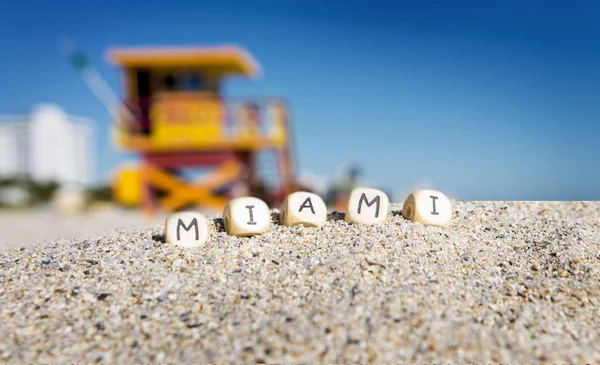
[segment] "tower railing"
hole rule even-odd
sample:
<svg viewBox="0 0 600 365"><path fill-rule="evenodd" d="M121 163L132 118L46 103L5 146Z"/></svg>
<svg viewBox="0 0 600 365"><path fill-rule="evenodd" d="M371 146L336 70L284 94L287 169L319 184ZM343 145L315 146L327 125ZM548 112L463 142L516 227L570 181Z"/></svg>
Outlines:
<svg viewBox="0 0 600 365"><path fill-rule="evenodd" d="M196 93L172 93L159 95L151 100L124 101L118 114L120 119L115 125L115 134L117 145L127 150L164 150L184 148L201 149L248 149L283 148L287 143L289 127L289 116L286 104L282 99L271 97L236 98L222 98Z"/></svg>

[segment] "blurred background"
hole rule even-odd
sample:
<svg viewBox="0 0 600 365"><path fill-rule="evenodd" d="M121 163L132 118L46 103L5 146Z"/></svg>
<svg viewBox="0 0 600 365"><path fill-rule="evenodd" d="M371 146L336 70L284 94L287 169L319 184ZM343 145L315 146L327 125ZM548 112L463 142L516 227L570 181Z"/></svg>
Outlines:
<svg viewBox="0 0 600 365"><path fill-rule="evenodd" d="M26 1L0 3L0 77L0 228L7 233L0 245L13 248L25 242L160 222L168 211L195 207L212 213L231 197L247 194L261 196L275 207L288 192L299 189L320 193L333 209L343 210L346 194L356 184L386 190L393 202L401 202L411 190L428 187L444 192L451 198L467 200L600 200L600 106L600 3L593 1L554 2L522 1L485 2L469 1L384 2L306 1L133 2L106 0L101 3ZM31 222L47 222L48 229L31 230Z"/></svg>

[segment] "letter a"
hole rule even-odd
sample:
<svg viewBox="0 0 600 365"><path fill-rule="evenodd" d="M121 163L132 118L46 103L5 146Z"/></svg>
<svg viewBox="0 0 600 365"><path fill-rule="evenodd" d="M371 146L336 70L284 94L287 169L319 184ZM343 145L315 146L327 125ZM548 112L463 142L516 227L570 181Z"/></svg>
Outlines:
<svg viewBox="0 0 600 365"><path fill-rule="evenodd" d="M305 201L302 204L299 210L301 213L304 208L310 208L313 215L314 213L315 215L315 211L313 206L312 201L310 197L307 197Z"/></svg>

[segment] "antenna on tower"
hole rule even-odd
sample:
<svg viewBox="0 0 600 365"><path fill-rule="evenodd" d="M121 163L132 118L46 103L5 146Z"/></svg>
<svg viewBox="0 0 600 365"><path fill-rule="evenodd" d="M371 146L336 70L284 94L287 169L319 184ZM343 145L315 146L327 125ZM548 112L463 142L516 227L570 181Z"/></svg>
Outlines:
<svg viewBox="0 0 600 365"><path fill-rule="evenodd" d="M121 106L121 100L117 94L108 84L93 65L88 58L82 51L78 49L74 41L68 37L64 37L59 39L57 44L59 52L65 56L73 68L79 73L86 84L109 112L113 120L119 127L123 127L122 122L123 116L128 120L132 120L133 116L129 110ZM124 115L119 115L119 112L126 114Z"/></svg>

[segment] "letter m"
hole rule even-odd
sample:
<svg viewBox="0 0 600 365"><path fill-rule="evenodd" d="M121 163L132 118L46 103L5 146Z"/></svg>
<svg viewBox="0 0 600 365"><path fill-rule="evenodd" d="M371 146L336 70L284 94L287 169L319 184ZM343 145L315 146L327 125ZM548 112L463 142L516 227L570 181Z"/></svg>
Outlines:
<svg viewBox="0 0 600 365"><path fill-rule="evenodd" d="M194 218L189 225L189 226L186 227L182 220L178 218L177 231L177 240L180 240L180 227L182 227L187 231L191 230L192 226L196 227L195 228L195 239L199 241L199 230L198 223L196 218Z"/></svg>
<svg viewBox="0 0 600 365"><path fill-rule="evenodd" d="M376 203L375 217L378 217L379 213L380 205L380 197L378 194L370 203L368 200L365 194L366 193L362 193L359 201L358 208L358 212L360 215L363 201L364 201L368 208L369 207Z"/></svg>

